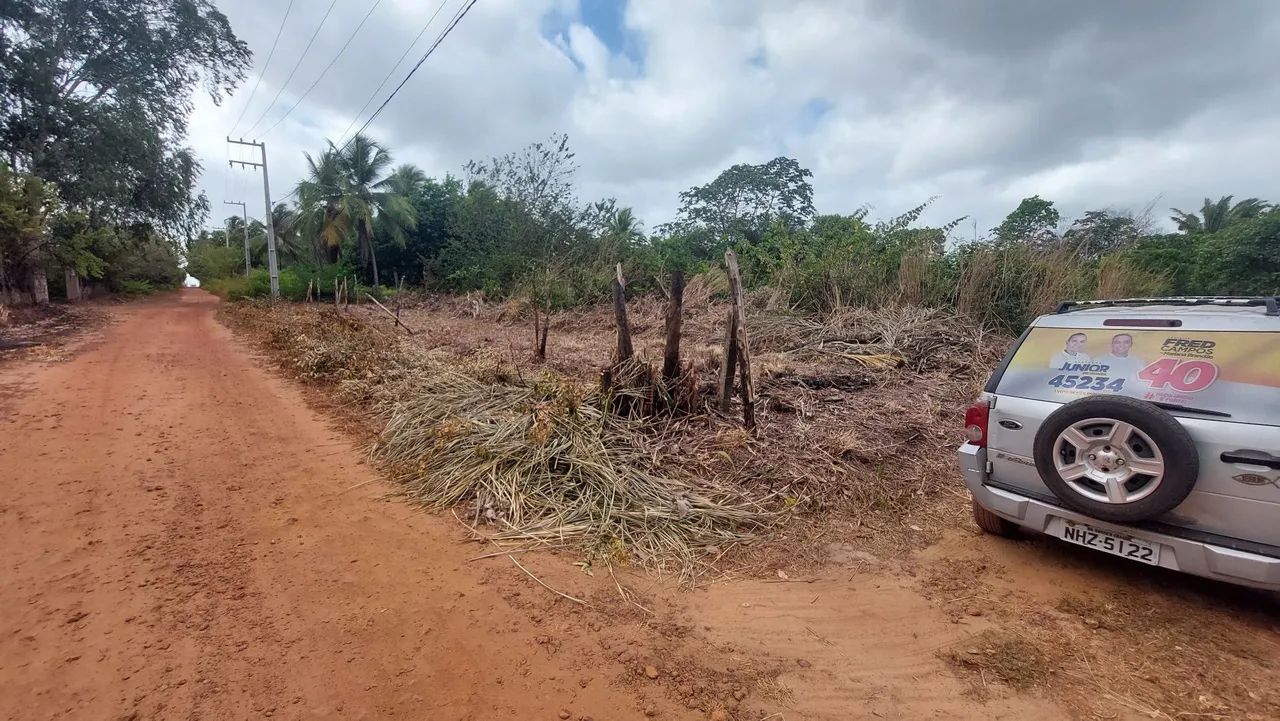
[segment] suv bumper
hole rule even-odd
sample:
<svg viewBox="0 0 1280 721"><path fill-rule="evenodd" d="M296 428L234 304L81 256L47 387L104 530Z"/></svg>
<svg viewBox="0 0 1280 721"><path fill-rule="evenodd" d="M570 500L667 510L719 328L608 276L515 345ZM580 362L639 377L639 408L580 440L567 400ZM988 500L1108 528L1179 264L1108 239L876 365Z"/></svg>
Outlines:
<svg viewBox="0 0 1280 721"><path fill-rule="evenodd" d="M1059 538L1067 522L1081 523L1119 535L1143 540L1161 546L1158 566L1239 585L1270 590L1280 590L1280 558L1243 551L1139 528L1100 521L1064 508L1000 488L987 485L987 450L965 442L958 451L958 460L965 482L977 503L988 510L1023 527Z"/></svg>

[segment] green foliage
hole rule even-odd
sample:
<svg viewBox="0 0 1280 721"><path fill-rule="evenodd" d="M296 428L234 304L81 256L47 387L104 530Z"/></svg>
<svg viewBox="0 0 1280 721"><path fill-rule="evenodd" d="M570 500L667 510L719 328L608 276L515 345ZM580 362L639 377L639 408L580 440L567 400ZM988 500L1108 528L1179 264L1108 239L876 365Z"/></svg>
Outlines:
<svg viewBox="0 0 1280 721"><path fill-rule="evenodd" d="M12 172L6 164L0 162L0 293L5 294L26 291L31 271L40 265L38 253L48 244L46 240L50 215L57 212L57 195L53 186L32 175Z"/></svg>
<svg viewBox="0 0 1280 721"><path fill-rule="evenodd" d="M207 282L202 282L202 288L228 300L237 300L270 296L270 282L269 275L266 269L255 269L247 276L233 276L213 279Z"/></svg>
<svg viewBox="0 0 1280 721"><path fill-rule="evenodd" d="M1082 257L1096 259L1123 249L1135 243L1141 234L1141 230L1136 220L1130 216L1106 210L1092 210L1073 222L1062 238L1064 244L1074 247Z"/></svg>
<svg viewBox="0 0 1280 721"><path fill-rule="evenodd" d="M151 294L155 292L155 288L150 281L144 280L131 280L122 281L120 290L125 294L132 296L143 296Z"/></svg>
<svg viewBox="0 0 1280 721"><path fill-rule="evenodd" d="M1235 222L1220 232L1206 235L1201 256L1199 285L1212 294L1256 295L1261 294L1273 295L1280 294L1280 211L1271 211L1265 215Z"/></svg>
<svg viewBox="0 0 1280 721"><path fill-rule="evenodd" d="M35 215L16 209L7 220L25 227L0 233L0 290L25 294L35 271L57 279L65 267L85 278L100 279L114 290L171 287L182 279L175 237L194 238L208 211L207 199L193 192L200 169L193 153L182 145L194 93L200 88L217 102L242 78L251 58L247 46L233 35L226 17L207 0L13 0L0 4L0 154L24 172L17 176L4 169L0 205L12 208L18 176Z"/></svg>
<svg viewBox="0 0 1280 721"><path fill-rule="evenodd" d="M171 243L148 232L137 232L120 238L116 253L108 259L103 277L112 290L120 290L129 280L145 280L157 288L176 288L186 276L179 264L180 259L177 248Z"/></svg>
<svg viewBox="0 0 1280 721"><path fill-rule="evenodd" d="M405 247L406 233L416 226L416 210L405 193L413 193L415 184L425 177L412 166L403 166L391 175L386 174L392 163L391 154L377 142L362 134L358 134L340 148L329 141L329 147L316 159L308 155L309 177L298 185L299 215L321 242L312 244L323 248L330 259L337 259L334 253L349 237L354 237L362 266L369 269L374 286L380 283L375 238L379 231L398 247Z"/></svg>
<svg viewBox="0 0 1280 721"><path fill-rule="evenodd" d="M378 228L377 250L384 269L383 280L398 277L411 284L439 284L443 270L439 257L448 243L462 195L462 187L459 180L447 175L442 181L429 178L410 184L403 181L395 181L402 186L394 190L409 200L417 219L415 226L405 232L404 244L397 244L384 228Z"/></svg>
<svg viewBox="0 0 1280 721"><path fill-rule="evenodd" d="M245 273L244 260L242 247L237 245L225 246L221 243L211 239L211 241L198 243L188 250L186 272L203 282L219 278L224 278Z"/></svg>
<svg viewBox="0 0 1280 721"><path fill-rule="evenodd" d="M1141 237L1127 250L1121 254L1138 269L1162 276L1167 280L1167 292L1177 295L1191 295L1208 293L1199 284L1198 278L1203 242L1201 237L1187 234L1166 234Z"/></svg>
<svg viewBox="0 0 1280 721"><path fill-rule="evenodd" d="M1271 206L1258 198L1249 198L1231 205L1232 195L1221 196L1216 202L1206 196L1199 214L1184 211L1171 207L1172 218L1179 230L1188 233L1215 233L1241 221L1258 217L1267 211Z"/></svg>
<svg viewBox="0 0 1280 721"><path fill-rule="evenodd" d="M801 228L816 213L812 203L813 189L808 180L813 174L792 158L779 157L760 165L737 164L724 171L708 184L694 187L680 194L680 209L676 227L683 230L702 228L709 232L712 242L709 252L716 253L736 240L758 240L768 227L777 222L789 229Z"/></svg>
<svg viewBox="0 0 1280 721"><path fill-rule="evenodd" d="M1060 215L1053 202L1040 198L1037 194L1023 199L1015 210L1011 212L1001 224L991 230L997 240L1004 242L1033 241L1043 243L1055 239L1055 230L1060 221Z"/></svg>
<svg viewBox="0 0 1280 721"><path fill-rule="evenodd" d="M206 0L9 0L0 6L0 139L4 154L32 173L47 179L75 178L61 190L69 207L88 214L95 223L150 224L172 234L194 234L208 208L202 196L192 196L199 167L191 151L180 146L195 89L199 86L217 102L240 81L251 61L248 47L234 35L225 16Z"/></svg>
<svg viewBox="0 0 1280 721"><path fill-rule="evenodd" d="M1144 219L1112 210L1090 210L1058 232L1063 220L1053 202L1034 195L1023 200L988 237L961 244L949 237L965 217L931 227L919 224L933 198L886 220L870 220L867 207L848 214L814 214L808 171L789 158L729 168L709 184L682 192L680 218L648 237L634 212L611 198L579 206L573 191L574 157L563 134L519 151L466 166L467 180L428 178L413 165L390 169L390 155L374 141L362 138L354 155L333 147L310 161L310 178L299 187L300 202L292 225L299 254L285 255L280 287L285 298L303 298L309 281L318 281L318 296L332 292L333 279L350 276L353 265L379 264L409 282L451 292L482 291L490 298L519 298L540 311L591 303L607 298L619 263L632 296L663 288L674 268L713 292L724 292L723 251L734 248L748 289L769 289L768 300L819 312L855 305L909 304L952 308L991 326L1016 331L1065 299L1221 292L1272 293L1279 284L1277 214L1255 199L1229 207L1229 197L1217 203L1240 217L1215 233L1149 235ZM230 297L266 295L266 274L257 270L249 279L212 286ZM378 193L404 201L415 222L408 225ZM278 225L285 226L288 208L277 208Z"/></svg>

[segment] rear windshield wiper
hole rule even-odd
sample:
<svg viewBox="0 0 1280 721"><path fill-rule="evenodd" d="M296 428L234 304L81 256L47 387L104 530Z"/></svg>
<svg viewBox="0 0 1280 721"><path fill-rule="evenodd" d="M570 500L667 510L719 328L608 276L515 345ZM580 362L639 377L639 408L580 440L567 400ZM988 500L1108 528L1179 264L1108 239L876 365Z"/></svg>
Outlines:
<svg viewBox="0 0 1280 721"><path fill-rule="evenodd" d="M1214 410L1197 408L1178 404L1154 401L1149 401L1152 405L1165 410L1187 412L1216 417L1230 418L1232 414Z"/></svg>

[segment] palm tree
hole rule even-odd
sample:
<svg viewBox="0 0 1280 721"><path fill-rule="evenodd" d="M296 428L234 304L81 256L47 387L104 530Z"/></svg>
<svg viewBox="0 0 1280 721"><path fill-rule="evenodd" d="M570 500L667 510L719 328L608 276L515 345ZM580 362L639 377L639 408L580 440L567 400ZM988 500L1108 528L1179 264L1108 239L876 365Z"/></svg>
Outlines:
<svg viewBox="0 0 1280 721"><path fill-rule="evenodd" d="M350 228L340 213L341 201L344 190L344 175L338 153L330 141L329 148L316 157L303 153L308 165L308 177L297 185L299 212L298 224L301 232L312 240L313 250L318 260L337 262L342 240L348 236Z"/></svg>
<svg viewBox="0 0 1280 721"><path fill-rule="evenodd" d="M308 253L301 241L302 236L299 227L299 214L286 203L276 203L272 213L272 226L275 237L278 254L282 260L286 259L294 263L304 260ZM255 219L250 223L251 251L253 260L260 265L266 264L267 253L265 225Z"/></svg>
<svg viewBox="0 0 1280 721"><path fill-rule="evenodd" d="M642 225L630 207L623 207L615 210L606 221L606 234L624 245L628 245L643 241L645 236L641 229Z"/></svg>
<svg viewBox="0 0 1280 721"><path fill-rule="evenodd" d="M410 164L402 164L396 168L386 180L386 186L390 191L407 199L412 199L421 189L427 180L426 174L417 166Z"/></svg>
<svg viewBox="0 0 1280 721"><path fill-rule="evenodd" d="M622 249L643 242L645 238L640 221L636 218L632 209L628 207L618 208L607 208L597 203L597 207L605 212L601 234L602 249L606 258L617 258Z"/></svg>
<svg viewBox="0 0 1280 721"><path fill-rule="evenodd" d="M373 284L380 285L374 241L376 224L383 227L392 241L400 245L405 244L405 231L416 227L416 213L409 199L389 190L390 177L382 177L392 161L390 154L376 142L360 133L340 152L340 163L344 171L346 185L340 211L355 230L362 262L371 265Z"/></svg>
<svg viewBox="0 0 1280 721"><path fill-rule="evenodd" d="M368 136L359 133L340 149L329 141L329 148L316 159L308 155L309 177L298 185L299 197L303 210L303 222L313 230L326 248L335 249L354 231L363 265L370 268L373 284L379 284L375 244L375 227L381 227L395 243L405 243L405 231L416 227L416 214L410 201L391 187L395 175L385 175L393 160L388 151ZM401 175L395 182L404 183L407 175Z"/></svg>
<svg viewBox="0 0 1280 721"><path fill-rule="evenodd" d="M1270 205L1258 198L1249 198L1231 205L1232 195L1220 197L1216 202L1207 197L1198 214L1170 208L1174 214L1171 218L1175 223L1180 231L1191 233L1200 232L1213 233L1239 221L1256 217L1265 212Z"/></svg>

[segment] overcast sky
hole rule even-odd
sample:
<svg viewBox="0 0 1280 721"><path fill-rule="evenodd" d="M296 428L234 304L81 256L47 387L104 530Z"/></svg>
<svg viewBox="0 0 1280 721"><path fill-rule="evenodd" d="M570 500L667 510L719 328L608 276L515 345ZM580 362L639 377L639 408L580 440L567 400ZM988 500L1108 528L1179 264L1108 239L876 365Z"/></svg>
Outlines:
<svg viewBox="0 0 1280 721"><path fill-rule="evenodd" d="M966 214L973 218L955 232L966 237L994 226L1024 197L1035 194L1055 201L1066 218L1097 207L1138 210L1153 203L1162 222L1168 207L1197 208L1206 194L1280 200L1280 2L1269 0L910 0L774 0L480 0L369 129L402 162L414 162L431 175L458 174L465 161L505 153L563 130L577 156L580 201L612 196L634 208L649 229L673 217L679 191L709 181L734 162L763 163L778 155L792 156L812 171L818 211L846 213L868 204L874 217L889 217L938 195L924 221L939 224ZM266 139L274 199L284 197L304 174L303 151L321 151L326 137L337 141L442 1L432 0L334 0L295 0L270 64L267 58L288 0L215 0L256 55L253 73L220 108L202 96L191 120L189 141L206 167L202 182L218 219L226 215L222 200L245 200L259 217L263 208L260 180L245 170L227 170L227 157L248 157L246 149L226 149L225 135ZM362 115L361 125L466 0L442 0L445 7ZM319 76L372 7L373 11L339 60ZM318 26L319 32L290 82L285 82Z"/></svg>

